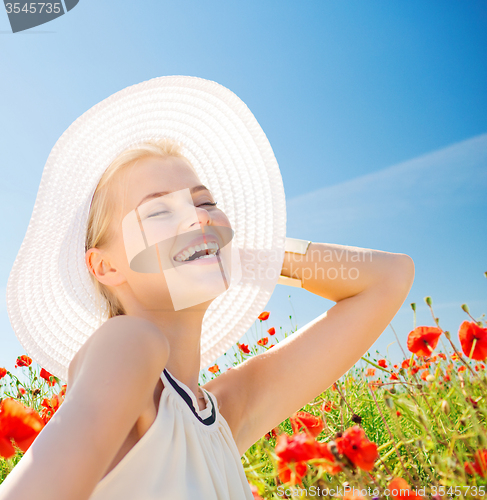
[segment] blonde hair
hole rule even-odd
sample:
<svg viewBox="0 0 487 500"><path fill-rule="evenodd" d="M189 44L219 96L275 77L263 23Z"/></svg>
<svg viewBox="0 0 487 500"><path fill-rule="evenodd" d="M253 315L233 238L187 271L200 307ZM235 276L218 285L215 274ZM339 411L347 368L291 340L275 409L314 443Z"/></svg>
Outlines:
<svg viewBox="0 0 487 500"><path fill-rule="evenodd" d="M93 195L88 218L88 223L85 241L85 252L92 248L100 248L107 244L111 237L110 224L115 207L114 197L110 195L116 174L126 170L134 165L139 159L150 157L158 157L162 158L173 157L185 158L182 153L182 145L169 138L163 138L146 141L119 154L112 162L103 174ZM101 315L104 311L108 311L108 318L126 314L122 305L116 296L90 272L91 277L95 286L97 303Z"/></svg>

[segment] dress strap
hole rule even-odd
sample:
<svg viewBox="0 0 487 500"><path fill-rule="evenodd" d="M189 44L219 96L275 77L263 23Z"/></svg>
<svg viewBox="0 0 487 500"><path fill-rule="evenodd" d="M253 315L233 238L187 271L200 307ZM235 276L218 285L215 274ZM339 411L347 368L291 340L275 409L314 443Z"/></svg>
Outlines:
<svg viewBox="0 0 487 500"><path fill-rule="evenodd" d="M201 422L206 425L210 425L214 423L216 419L216 413L215 406L213 400L208 392L203 388L211 404L212 408L211 415L204 419L197 413L194 407L192 398L175 380L168 372L165 368L164 370L164 374L169 382L187 404L192 411L196 418Z"/></svg>

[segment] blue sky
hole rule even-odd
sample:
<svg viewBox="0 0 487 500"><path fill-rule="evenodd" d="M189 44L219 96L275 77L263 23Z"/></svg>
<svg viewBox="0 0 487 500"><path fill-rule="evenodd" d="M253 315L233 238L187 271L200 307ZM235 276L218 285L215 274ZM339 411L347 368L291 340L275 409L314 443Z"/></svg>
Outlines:
<svg viewBox="0 0 487 500"><path fill-rule="evenodd" d="M429 294L442 327L455 333L465 316L459 305L468 303L474 317L487 312L486 248L487 180L487 2L410 1L402 2L325 0L301 2L213 1L145 2L81 0L72 11L50 23L12 35L5 11L0 7L0 143L2 153L0 195L2 245L0 255L0 365L12 369L17 355L24 353L11 328L5 307L5 288L8 275L27 228L46 158L59 137L78 116L106 97L127 86L161 75L193 75L216 81L231 89L250 107L268 137L281 169L288 206L288 236L409 254L415 260L416 276L411 292L392 323L403 344L412 326L411 302L418 303L418 324L433 324L423 298ZM293 288L278 286L266 309L272 311L267 326L288 328L292 302L299 328L331 307L333 302ZM389 327L372 348L385 353L388 345L396 339ZM400 359L397 345L389 346L390 357Z"/></svg>

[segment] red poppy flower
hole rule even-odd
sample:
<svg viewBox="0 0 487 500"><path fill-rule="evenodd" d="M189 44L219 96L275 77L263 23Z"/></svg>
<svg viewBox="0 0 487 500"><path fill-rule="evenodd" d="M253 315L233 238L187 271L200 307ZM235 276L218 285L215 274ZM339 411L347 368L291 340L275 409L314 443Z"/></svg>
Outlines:
<svg viewBox="0 0 487 500"><path fill-rule="evenodd" d="M458 360L459 356L455 353L454 353L449 357L454 361Z"/></svg>
<svg viewBox="0 0 487 500"><path fill-rule="evenodd" d="M400 411L398 410L397 409L396 414L399 418L401 415Z"/></svg>
<svg viewBox="0 0 487 500"><path fill-rule="evenodd" d="M275 344L273 344L269 346L269 349L275 346Z"/></svg>
<svg viewBox="0 0 487 500"><path fill-rule="evenodd" d="M209 371L214 374L218 372L219 370L219 366L216 364L208 368Z"/></svg>
<svg viewBox="0 0 487 500"><path fill-rule="evenodd" d="M267 332L270 335L274 335L275 333L275 329L276 328L272 327L268 329Z"/></svg>
<svg viewBox="0 0 487 500"><path fill-rule="evenodd" d="M48 385L50 386L54 386L56 383L56 381L53 375L43 368L42 368L40 372L40 377L47 381ZM49 378L52 377L52 380Z"/></svg>
<svg viewBox="0 0 487 500"><path fill-rule="evenodd" d="M237 343L237 345L242 352L249 355L250 351L247 344L241 344Z"/></svg>
<svg viewBox="0 0 487 500"><path fill-rule="evenodd" d="M32 359L26 355L21 355L23 356L19 356L16 361L15 367L30 366L32 362Z"/></svg>
<svg viewBox="0 0 487 500"><path fill-rule="evenodd" d="M5 398L0 404L0 456L8 459L15 455L16 451L11 441L12 439L18 447L25 453L44 426L44 422L36 411L11 398Z"/></svg>
<svg viewBox="0 0 487 500"><path fill-rule="evenodd" d="M306 463L302 461L293 463L294 472L287 462L277 459L277 467L279 479L284 483L290 483L293 485L299 484L302 482L302 478L306 475L308 467Z"/></svg>
<svg viewBox="0 0 487 500"><path fill-rule="evenodd" d="M41 417L46 425L54 415L54 413L58 410L64 399L64 397L58 394L53 396L50 398L44 398L41 404L42 408L41 413Z"/></svg>
<svg viewBox="0 0 487 500"><path fill-rule="evenodd" d="M482 449L484 450L479 450L475 453L474 458L474 462L465 462L464 466L467 473L472 475L477 474L483 477L487 477L487 449Z"/></svg>
<svg viewBox="0 0 487 500"><path fill-rule="evenodd" d="M407 346L410 352L412 352L420 357L425 356L429 356L436 347L439 339L442 333L441 329L437 327L420 326L415 328L414 330L409 333L407 341Z"/></svg>
<svg viewBox="0 0 487 500"><path fill-rule="evenodd" d="M388 378L391 380L399 380L399 379L398 375L394 372L392 372L390 377Z"/></svg>
<svg viewBox="0 0 487 500"><path fill-rule="evenodd" d="M332 409L336 409L337 407L334 402L330 401L325 401L322 405L322 411L329 412L331 412Z"/></svg>
<svg viewBox="0 0 487 500"><path fill-rule="evenodd" d="M471 403L476 409L478 406L478 402L471 397L469 396L467 402L469 399Z"/></svg>
<svg viewBox="0 0 487 500"><path fill-rule="evenodd" d="M342 466L336 462L335 458L329 448L329 443L321 442L317 442L317 446L319 454L319 458L320 460L319 465L325 469L328 473L332 474L336 474L342 470Z"/></svg>
<svg viewBox="0 0 487 500"><path fill-rule="evenodd" d="M443 353L438 353L438 355L441 359L446 360L446 355Z"/></svg>
<svg viewBox="0 0 487 500"><path fill-rule="evenodd" d="M366 376L375 376L376 369L374 368L368 368L366 371Z"/></svg>
<svg viewBox="0 0 487 500"><path fill-rule="evenodd" d="M258 345L265 346L268 342L268 337L264 337L264 338L259 339L257 342Z"/></svg>
<svg viewBox="0 0 487 500"><path fill-rule="evenodd" d="M458 333L463 352L466 356L476 360L483 360L487 358L487 328L482 328L473 322L464 321L461 325ZM471 356L470 353L475 339L477 340Z"/></svg>
<svg viewBox="0 0 487 500"><path fill-rule="evenodd" d="M273 428L272 430L265 434L265 438L268 440L272 438L271 437L277 438L278 434L278 431L277 433L276 428Z"/></svg>
<svg viewBox="0 0 487 500"><path fill-rule="evenodd" d="M425 371L421 374L421 379L425 381L426 381L426 377L429 375L429 372Z"/></svg>
<svg viewBox="0 0 487 500"><path fill-rule="evenodd" d="M258 317L259 320L264 321L268 319L269 318L270 312L264 311Z"/></svg>
<svg viewBox="0 0 487 500"><path fill-rule="evenodd" d="M391 497L395 500L409 499L416 500L423 500L421 496L420 496L412 490L407 482L402 478L394 478L389 484L388 488L390 492Z"/></svg>
<svg viewBox="0 0 487 500"><path fill-rule="evenodd" d="M355 425L344 432L343 436L336 438L336 442L338 451L346 456L356 466L364 470L369 471L374 467L374 463L379 457L376 443L369 441L363 429L357 425Z"/></svg>
<svg viewBox="0 0 487 500"><path fill-rule="evenodd" d="M19 392L21 395L25 395L26 394L26 390L21 386L19 388Z"/></svg>
<svg viewBox="0 0 487 500"><path fill-rule="evenodd" d="M416 362L413 358L412 362L411 359L406 359L401 363L401 367L405 369L406 369L411 366L411 367L415 365L416 365Z"/></svg>
<svg viewBox="0 0 487 500"><path fill-rule="evenodd" d="M323 420L321 418L304 411L299 411L291 415L290 420L293 433L296 433L302 429L306 432L313 437L317 437L321 432L323 430L324 426Z"/></svg>
<svg viewBox="0 0 487 500"><path fill-rule="evenodd" d="M380 367L387 368L387 363L385 359L380 359L378 362L378 364Z"/></svg>
<svg viewBox="0 0 487 500"><path fill-rule="evenodd" d="M319 456L319 451L317 447L317 443L312 437L305 433L294 434L290 436L285 433L278 436L275 449L276 455L285 462L300 461L306 461Z"/></svg>
<svg viewBox="0 0 487 500"><path fill-rule="evenodd" d="M0 368L0 379L4 378L6 376L7 372L8 371L4 368Z"/></svg>
<svg viewBox="0 0 487 500"><path fill-rule="evenodd" d="M459 373L460 373L466 370L466 366L464 365L463 365L459 367L457 371Z"/></svg>

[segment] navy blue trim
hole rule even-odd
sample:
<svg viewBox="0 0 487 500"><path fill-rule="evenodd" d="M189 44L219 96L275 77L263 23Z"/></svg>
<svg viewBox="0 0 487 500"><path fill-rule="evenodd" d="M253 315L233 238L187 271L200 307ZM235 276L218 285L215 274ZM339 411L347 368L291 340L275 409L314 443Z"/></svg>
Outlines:
<svg viewBox="0 0 487 500"><path fill-rule="evenodd" d="M199 421L206 425L210 425L214 423L216 419L216 413L214 403L210 395L205 391L211 403L212 409L211 415L203 420L194 408L193 401L189 394L178 384L175 381L169 374L165 368L164 373L167 378L173 387L186 402L196 417Z"/></svg>

